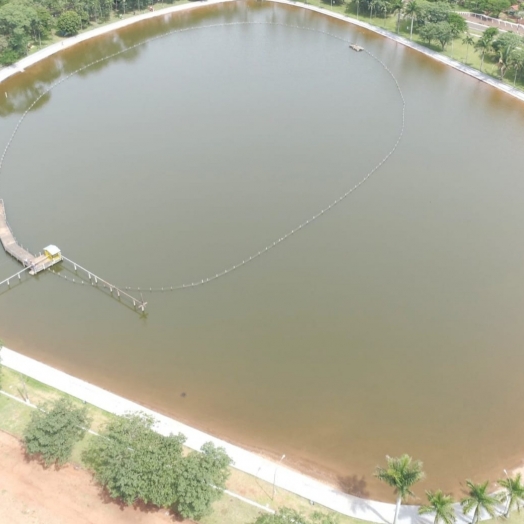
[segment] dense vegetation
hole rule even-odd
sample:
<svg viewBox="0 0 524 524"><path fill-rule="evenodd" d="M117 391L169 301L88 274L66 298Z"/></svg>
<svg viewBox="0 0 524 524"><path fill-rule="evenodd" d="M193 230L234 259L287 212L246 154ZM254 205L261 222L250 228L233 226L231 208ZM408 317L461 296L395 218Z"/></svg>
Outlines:
<svg viewBox="0 0 524 524"><path fill-rule="evenodd" d="M183 445L185 438L182 434L165 436L153 430L154 421L152 417L141 414L132 414L117 418L107 424L100 434L101 438L93 439L83 455L84 462L93 470L96 479L108 492L112 498L120 500L127 505L131 505L142 502L160 507L172 509L185 518L199 519L211 512L212 503L221 497L229 474L230 459L222 448L217 448L211 443L204 444L199 452L193 452L183 455Z"/></svg>
<svg viewBox="0 0 524 524"><path fill-rule="evenodd" d="M459 3L451 1L405 0L352 0L345 5L346 13L352 15L367 15L374 24L389 18L394 18L396 31L400 32L401 20L407 21L410 40L415 36L429 47L435 47L443 51L449 46L458 41L466 46L466 63L470 47L481 57L480 68L482 70L485 58L496 65L499 77L503 80L509 71L514 85L520 77L524 81L524 39L518 34L511 32L500 32L495 28L489 28L479 37L469 34L465 19L455 11L464 9L496 16L511 5L509 0L465 0Z"/></svg>
<svg viewBox="0 0 524 524"><path fill-rule="evenodd" d="M24 432L24 445L28 456L37 456L47 467L53 464L63 465L70 459L73 448L76 443L83 439L90 422L87 412L87 407L76 408L70 399L63 397L53 403L48 403L33 412L29 423Z"/></svg>
<svg viewBox="0 0 524 524"><path fill-rule="evenodd" d="M154 0L0 0L0 63L4 65L10 64L27 54L33 45L40 46L54 34L65 37L74 35L92 24L97 24L109 21L112 15L119 15L128 11L140 11L154 3Z"/></svg>

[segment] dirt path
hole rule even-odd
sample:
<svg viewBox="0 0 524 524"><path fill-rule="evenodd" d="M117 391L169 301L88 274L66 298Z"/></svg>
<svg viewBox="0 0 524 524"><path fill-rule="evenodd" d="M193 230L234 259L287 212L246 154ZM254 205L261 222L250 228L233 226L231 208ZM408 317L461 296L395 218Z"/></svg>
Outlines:
<svg viewBox="0 0 524 524"><path fill-rule="evenodd" d="M26 462L19 440L0 430L0 522L12 524L158 524L174 523L174 519L164 511L146 512L127 507L122 510L117 504L102 499L99 488L93 484L91 475L83 470L76 470L69 465L59 471L52 469L46 470L34 462Z"/></svg>

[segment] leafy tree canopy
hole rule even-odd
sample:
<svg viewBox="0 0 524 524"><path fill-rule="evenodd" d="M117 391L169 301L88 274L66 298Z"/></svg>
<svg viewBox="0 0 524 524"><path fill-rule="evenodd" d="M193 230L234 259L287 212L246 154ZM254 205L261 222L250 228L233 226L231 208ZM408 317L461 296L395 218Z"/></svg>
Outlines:
<svg viewBox="0 0 524 524"><path fill-rule="evenodd" d="M65 36L71 36L76 35L82 26L82 18L77 12L73 11L66 11L59 16L56 26L58 31L60 35Z"/></svg>
<svg viewBox="0 0 524 524"><path fill-rule="evenodd" d="M185 439L183 435L165 437L157 433L152 429L154 421L152 417L142 414L131 414L114 419L101 430L101 438L92 440L83 455L83 460L93 469L96 480L107 489L112 498L120 499L129 506L139 500L162 507L169 507L175 502L176 465L182 460L182 446Z"/></svg>
<svg viewBox="0 0 524 524"><path fill-rule="evenodd" d="M211 443L207 443L202 446L201 452L192 452L181 461L178 471L176 486L176 510L185 518L200 519L211 511L211 504L220 498L225 488L227 479L229 475L229 467L232 461L223 448L217 448Z"/></svg>
<svg viewBox="0 0 524 524"><path fill-rule="evenodd" d="M30 422L24 431L23 438L27 455L40 457L47 467L52 464L62 465L69 460L74 444L83 438L91 422L85 406L80 408L75 407L69 398L63 397L54 402L46 404L39 409L32 412Z"/></svg>

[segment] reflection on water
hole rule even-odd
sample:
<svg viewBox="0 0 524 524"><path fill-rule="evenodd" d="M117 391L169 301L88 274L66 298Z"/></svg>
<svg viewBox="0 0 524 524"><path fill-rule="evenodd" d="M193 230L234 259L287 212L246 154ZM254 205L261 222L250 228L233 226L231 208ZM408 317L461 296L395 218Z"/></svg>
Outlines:
<svg viewBox="0 0 524 524"><path fill-rule="evenodd" d="M3 84L9 98L0 100L0 143L5 144L21 114L36 98L64 75L125 48L129 50L84 70L48 93L22 123L0 175L0 190L17 236L35 252L53 242L69 257L117 285L164 286L200 279L242 260L319 210L362 178L390 149L399 131L399 99L392 80L378 64L327 35L274 25L219 27L173 34L137 47L133 45L180 28L249 20L315 28L360 43L387 63L399 80L407 102L406 133L396 154L349 201L250 266L203 288L174 294L147 295L150 316L140 319L101 294L44 274L0 296L1 331L7 345L233 441L277 455L314 473L328 476L352 494L390 496L370 475L383 456L407 452L424 461L429 480L422 486L458 491L464 478L493 478L520 461L522 423L513 410L524 398L522 339L524 335L520 314L524 306L523 181L520 172L524 154L514 145L524 126L523 106L468 78L372 34L300 9L263 3L234 3L154 19L67 50ZM16 264L0 257L0 275L14 273Z"/></svg>

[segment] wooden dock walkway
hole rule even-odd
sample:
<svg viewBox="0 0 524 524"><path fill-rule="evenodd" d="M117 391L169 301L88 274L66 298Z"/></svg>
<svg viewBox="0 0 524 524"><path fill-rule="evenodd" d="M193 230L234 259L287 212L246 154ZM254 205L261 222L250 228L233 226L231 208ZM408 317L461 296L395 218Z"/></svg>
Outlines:
<svg viewBox="0 0 524 524"><path fill-rule="evenodd" d="M48 246L38 255L33 255L17 242L7 220L4 202L0 198L0 241L5 251L23 265L24 269L7 278L0 282L0 286L5 284L9 288L11 285L11 281L21 281L22 276L27 270L31 275L35 275L51 267L60 262L64 261L70 264L74 273L81 271L88 280L91 285L96 286L100 289L105 289L115 299L121 302L126 301L137 311L144 313L147 303L142 299L136 298L114 285L104 280L85 268L63 256L59 248L53 245Z"/></svg>
<svg viewBox="0 0 524 524"><path fill-rule="evenodd" d="M0 241L5 251L19 262L25 267L30 268L29 273L34 275L56 264L59 260L53 260L44 254L40 254L36 256L31 253L18 243L8 223L3 200L0 198Z"/></svg>

